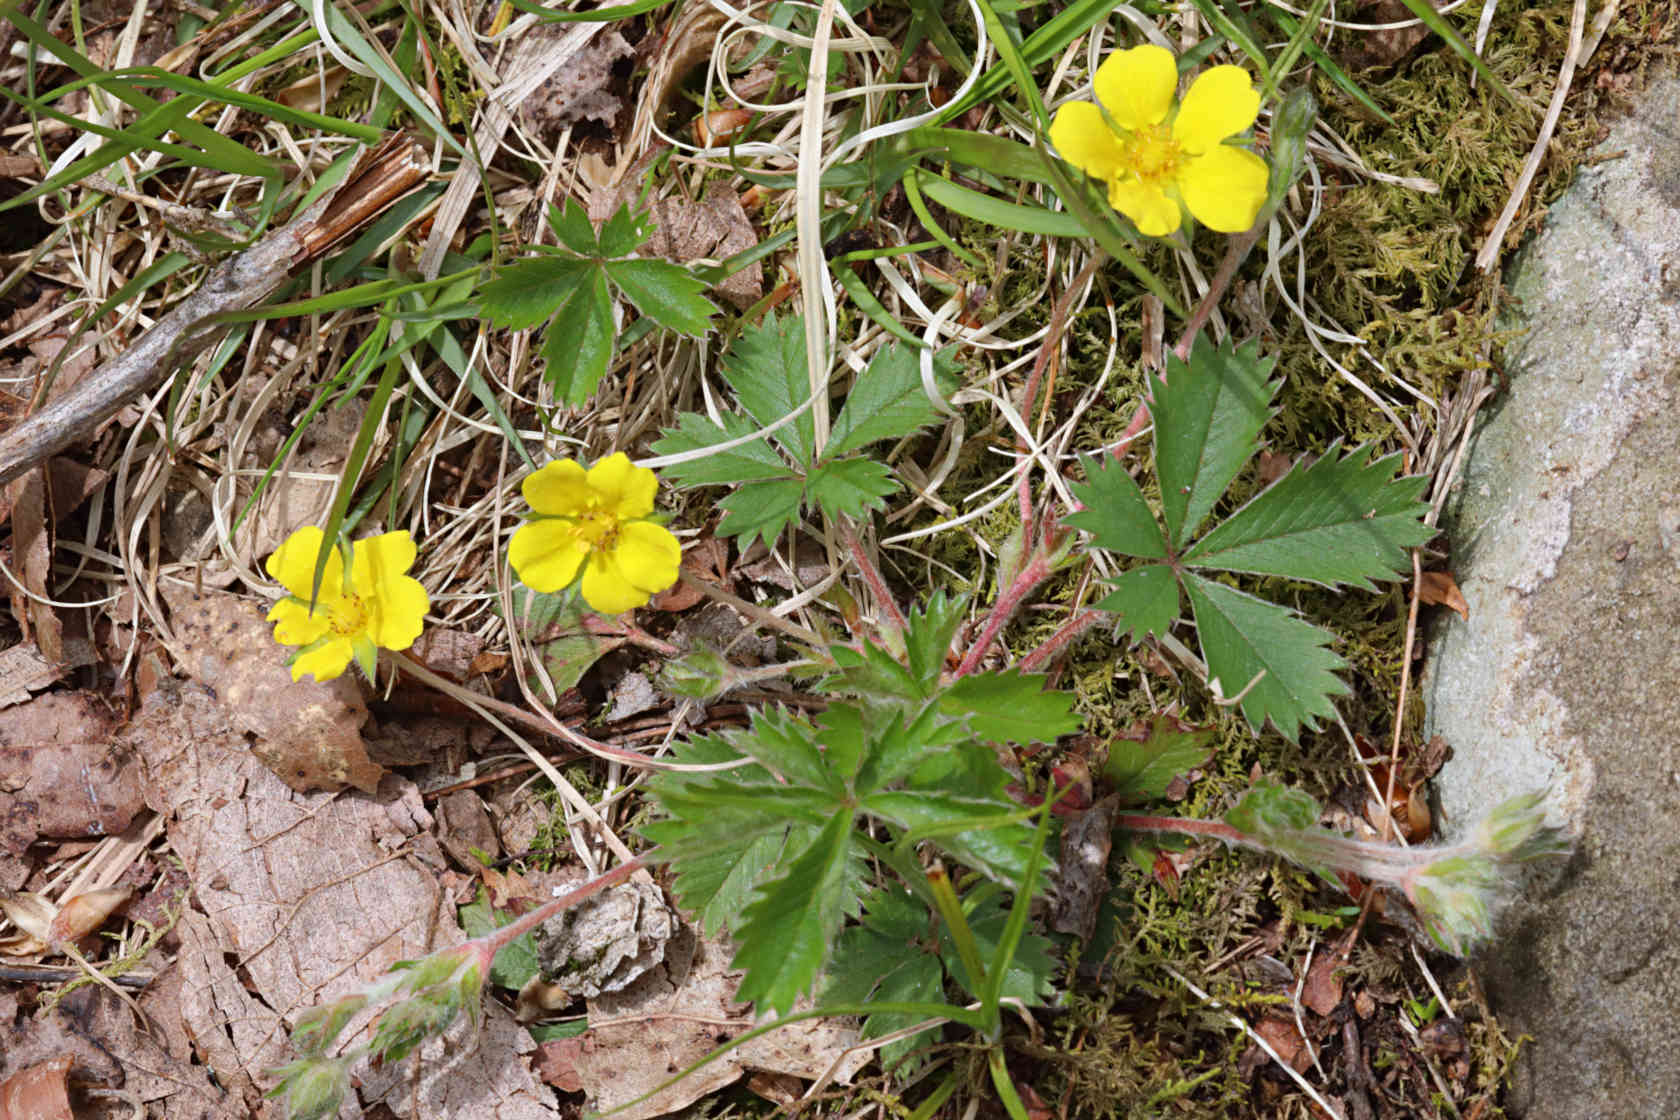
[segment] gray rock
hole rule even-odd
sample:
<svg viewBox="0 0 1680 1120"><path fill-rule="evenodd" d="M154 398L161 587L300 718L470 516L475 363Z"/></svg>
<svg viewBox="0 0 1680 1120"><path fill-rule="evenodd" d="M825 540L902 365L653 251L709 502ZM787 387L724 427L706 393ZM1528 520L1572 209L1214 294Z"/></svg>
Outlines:
<svg viewBox="0 0 1680 1120"><path fill-rule="evenodd" d="M1669 1116L1680 1112L1680 1064L1671 1041L1680 988L1680 660L1680 418L1674 411L1680 368L1680 80L1652 85L1633 118L1618 123L1600 150L1626 154L1589 167L1550 212L1545 230L1514 262L1509 285L1523 303L1514 324L1527 332L1508 352L1509 385L1476 437L1449 514L1454 569L1471 611L1468 623L1449 615L1437 623L1423 684L1432 732L1444 735L1456 753L1439 778L1449 835L1457 835L1499 799L1550 783L1557 813L1579 838L1573 858L1533 878L1482 962L1491 998L1513 1029L1535 1036L1519 1071L1513 1112L1540 1120Z"/></svg>

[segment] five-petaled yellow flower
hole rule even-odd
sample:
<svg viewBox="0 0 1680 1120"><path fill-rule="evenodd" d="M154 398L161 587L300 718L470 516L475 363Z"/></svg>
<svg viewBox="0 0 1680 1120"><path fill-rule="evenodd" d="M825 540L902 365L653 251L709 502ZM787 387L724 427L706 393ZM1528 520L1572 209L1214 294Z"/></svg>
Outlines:
<svg viewBox="0 0 1680 1120"><path fill-rule="evenodd" d="M537 592L556 592L573 583L582 567L581 595L592 609L609 615L644 605L652 595L671 586L677 579L681 555L680 543L666 528L646 518L653 512L657 481L653 471L633 465L624 453L615 453L587 469L571 459L552 462L523 480L522 491L535 517L515 532L509 544L509 561L523 583Z"/></svg>
<svg viewBox="0 0 1680 1120"><path fill-rule="evenodd" d="M1245 232L1254 222L1267 191L1268 167L1256 153L1223 142L1254 125L1261 101L1246 71L1235 65L1219 65L1202 72L1172 113L1179 72L1172 52L1147 44L1110 54L1092 78L1097 104L1076 101L1060 107L1049 131L1051 140L1064 160L1108 184L1109 202L1148 236L1166 236L1179 228L1182 218L1180 203L1208 228L1225 233Z"/></svg>
<svg viewBox="0 0 1680 1120"><path fill-rule="evenodd" d="M315 568L324 534L320 527L306 526L297 530L267 559L266 570L291 594L274 605L266 618L276 623L274 637L280 644L303 647L290 660L293 681L308 673L320 683L338 677L354 658L371 679L376 661L376 646L398 651L409 648L421 633L430 598L419 581L406 574L416 558L417 549L408 531L393 531L351 543L347 560L341 547L333 547L312 609L310 604Z"/></svg>

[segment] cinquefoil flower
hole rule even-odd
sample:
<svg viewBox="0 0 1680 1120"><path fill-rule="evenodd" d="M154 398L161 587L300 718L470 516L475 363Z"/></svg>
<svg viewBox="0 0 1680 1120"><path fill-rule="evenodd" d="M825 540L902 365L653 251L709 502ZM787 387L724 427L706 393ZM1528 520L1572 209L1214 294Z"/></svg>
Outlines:
<svg viewBox="0 0 1680 1120"><path fill-rule="evenodd" d="M581 594L592 610L613 615L645 604L652 595L671 586L677 578L682 550L675 536L647 517L653 512L657 481L653 471L633 465L624 453L615 453L587 469L571 459L552 462L523 480L522 491L533 512L532 519L514 533L509 545L509 561L523 583L537 592L556 592L570 585L582 570Z"/></svg>
<svg viewBox="0 0 1680 1120"><path fill-rule="evenodd" d="M266 617L275 624L274 639L281 644L303 647L290 660L293 681L309 673L320 683L340 676L353 657L372 678L377 647L395 650L408 649L421 633L430 601L424 587L407 573L416 558L417 549L408 531L393 531L351 543L347 560L341 547L333 547L312 609L310 603L315 567L323 537L320 527L306 526L297 530L266 560L266 571L291 594L274 605Z"/></svg>
<svg viewBox="0 0 1680 1120"><path fill-rule="evenodd" d="M1178 229L1182 221L1181 203L1198 220L1216 232L1245 232L1254 222L1268 190L1268 167L1256 153L1223 142L1254 125L1261 101L1246 71L1235 65L1217 65L1200 74L1173 111L1178 75L1174 54L1161 47L1147 44L1111 54L1093 76L1096 104L1075 101L1058 109L1049 137L1063 159L1107 184L1110 204L1131 219L1144 236L1165 236Z"/></svg>

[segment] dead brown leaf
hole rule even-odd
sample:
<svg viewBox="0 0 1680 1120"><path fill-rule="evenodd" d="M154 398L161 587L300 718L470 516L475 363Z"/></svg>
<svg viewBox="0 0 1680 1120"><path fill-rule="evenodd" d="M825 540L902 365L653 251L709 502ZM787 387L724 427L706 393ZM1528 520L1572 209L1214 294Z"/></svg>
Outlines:
<svg viewBox="0 0 1680 1120"><path fill-rule="evenodd" d="M1297 1072L1302 1072L1313 1063L1305 1040L1292 1019L1274 1015L1266 1015L1255 1026L1255 1031L1276 1053L1283 1061Z"/></svg>
<svg viewBox="0 0 1680 1120"><path fill-rule="evenodd" d="M724 587L728 587L728 542L714 537L707 537L684 551L681 561L681 571L698 579ZM704 593L688 584L680 581L670 588L654 596L649 604L656 610L674 613L686 610L705 600Z"/></svg>
<svg viewBox="0 0 1680 1120"><path fill-rule="evenodd" d="M433 671L457 682L465 681L473 672L472 668L484 647L484 639L464 631L439 627L428 627L410 649L411 656Z"/></svg>
<svg viewBox="0 0 1680 1120"><path fill-rule="evenodd" d="M296 793L254 758L228 710L197 685L163 686L147 698L128 735L145 746L148 804L169 818L169 845L182 861L204 915L192 911L181 921L182 1019L224 1085L251 1084L251 1074L286 1061L286 1024L309 1007L350 994L385 973L391 965L464 940L454 920L453 903L436 885L443 856L428 831L433 823L411 781L387 777L377 797ZM556 1116L543 1089L520 1058L534 1051L530 1037L494 1006L488 1007L476 1046L441 1039L427 1046L420 1066L403 1063L359 1073L361 1097L368 1106L380 1099L400 1116L534 1120Z"/></svg>
<svg viewBox="0 0 1680 1120"><path fill-rule="evenodd" d="M51 548L48 527L51 521L47 503L47 489L42 469L37 467L10 483L6 489L12 532L12 561L18 583L7 581L15 617L23 627L25 640L32 638L44 657L55 665L63 662L63 626L51 606L41 600L47 598Z"/></svg>
<svg viewBox="0 0 1680 1120"><path fill-rule="evenodd" d="M1443 571L1420 572L1418 587L1419 598L1422 603L1444 605L1458 613L1464 621L1469 621L1469 607L1451 573Z"/></svg>
<svg viewBox="0 0 1680 1120"><path fill-rule="evenodd" d="M445 851L463 868L472 869L481 867L481 860L473 854L474 850L484 853L492 860L500 856L499 841L482 799L471 790L457 790L438 799L434 808L437 824L437 836Z"/></svg>
<svg viewBox="0 0 1680 1120"><path fill-rule="evenodd" d="M620 97L612 91L614 65L636 53L633 47L615 30L601 31L522 101L519 112L522 123L538 136L553 137L567 126L592 119L612 129L623 106ZM567 30L563 24L552 24L535 29L526 36L508 69L511 74L535 55L546 52Z"/></svg>
<svg viewBox="0 0 1680 1120"><path fill-rule="evenodd" d="M185 591L166 595L185 670L216 694L234 727L256 737L249 750L296 791L339 790L348 785L373 794L384 770L369 758L359 730L367 718L367 709L353 677L348 673L322 685L311 678L293 682L285 665L286 650L274 642L260 606L230 593L207 592L198 596Z"/></svg>
<svg viewBox="0 0 1680 1120"><path fill-rule="evenodd" d="M1353 70L1392 65L1401 60L1431 34L1401 0L1366 0L1356 7L1356 21L1363 24L1400 24L1404 26L1364 32L1342 41L1342 47L1337 53L1341 62Z"/></svg>
<svg viewBox="0 0 1680 1120"><path fill-rule="evenodd" d="M64 1055L57 1058L31 1066L7 1078L0 1086L0 1116L8 1120L75 1120L69 1101L67 1079L74 1062L73 1056Z"/></svg>
<svg viewBox="0 0 1680 1120"><path fill-rule="evenodd" d="M88 692L48 693L0 712L0 846L18 856L39 837L60 838L98 837L124 831L141 807L139 775L126 751L113 748L111 740L114 719L104 701Z"/></svg>
<svg viewBox="0 0 1680 1120"><path fill-rule="evenodd" d="M536 1070L543 1081L565 1092L572 1093L580 1092L584 1089L576 1068L576 1061L583 1048L582 1038L573 1037L553 1040L540 1044L536 1060Z"/></svg>
<svg viewBox="0 0 1680 1120"><path fill-rule="evenodd" d="M1315 956L1304 983L1301 996L1301 1003L1320 1016L1329 1016L1341 1002L1343 986L1337 970L1345 963L1337 953L1323 953Z"/></svg>
<svg viewBox="0 0 1680 1120"><path fill-rule="evenodd" d="M665 198L654 203L651 213L655 228L649 243L649 251L679 263L703 258L721 260L757 245L758 236L735 191L723 183L713 183L700 201L690 201L679 198ZM763 294L763 275L761 265L756 262L724 280L713 289L740 309L750 308Z"/></svg>
<svg viewBox="0 0 1680 1120"><path fill-rule="evenodd" d="M620 992L605 994L589 1003L590 1028L575 1062L578 1076L595 1110L621 1109L617 1120L647 1120L682 1108L741 1077L749 1069L811 1080L822 1075L847 1048L858 1042L855 1029L839 1020L800 1021L748 1042L673 1085L660 1088L671 1077L754 1025L746 1008L732 1002L740 974L729 970L732 949L724 940L698 940L686 969L681 963L686 954L668 952L666 961ZM838 1079L845 1083L870 1060L866 1054L852 1054L839 1066Z"/></svg>
<svg viewBox="0 0 1680 1120"><path fill-rule="evenodd" d="M95 661L93 646L84 639L65 639L62 663L53 663L47 659L33 642L19 643L0 652L0 709L27 702L31 694L57 682L69 669L91 664Z"/></svg>

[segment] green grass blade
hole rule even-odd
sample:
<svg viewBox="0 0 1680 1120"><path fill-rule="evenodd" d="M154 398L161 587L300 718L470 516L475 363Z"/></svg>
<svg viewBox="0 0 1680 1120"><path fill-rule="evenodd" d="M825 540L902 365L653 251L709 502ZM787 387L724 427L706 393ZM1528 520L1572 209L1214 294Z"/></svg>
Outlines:
<svg viewBox="0 0 1680 1120"><path fill-rule="evenodd" d="M1042 207L1009 202L971 189L937 176L925 175L920 177L920 187L928 198L964 216L997 228L1058 237L1083 237L1087 231L1073 214L1066 211L1053 211Z"/></svg>
<svg viewBox="0 0 1680 1120"><path fill-rule="evenodd" d="M632 17L654 11L672 2L672 0L633 0L629 3L608 6L585 12L563 12L544 7L530 0L509 0L512 6L521 11L537 15L545 22L554 23L583 22L608 22Z"/></svg>
<svg viewBox="0 0 1680 1120"><path fill-rule="evenodd" d="M1302 39L1302 50L1318 69L1359 104L1391 126L1398 123L1327 53L1310 37ZM1268 15L1284 33L1293 36L1300 26L1292 16L1280 10L1268 7Z"/></svg>

